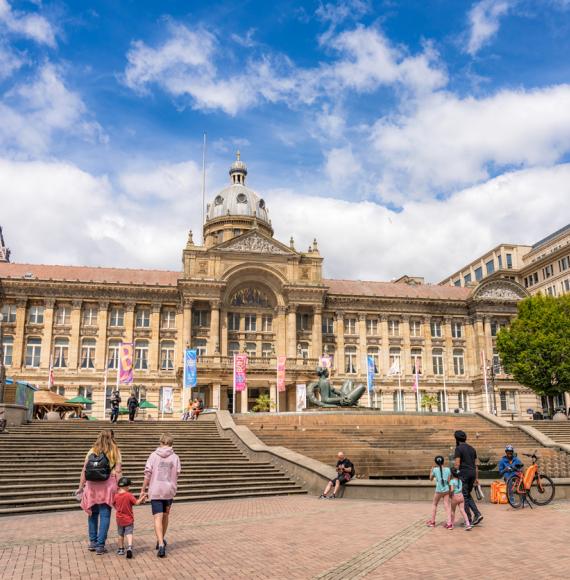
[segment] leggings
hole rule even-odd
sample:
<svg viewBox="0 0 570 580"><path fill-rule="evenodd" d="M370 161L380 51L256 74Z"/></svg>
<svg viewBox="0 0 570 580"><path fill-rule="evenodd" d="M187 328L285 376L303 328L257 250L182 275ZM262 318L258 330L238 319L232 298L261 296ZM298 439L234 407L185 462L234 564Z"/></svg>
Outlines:
<svg viewBox="0 0 570 580"><path fill-rule="evenodd" d="M450 524L451 522L451 515L450 498L448 492L442 493L435 492L432 505L432 512L431 521L435 522L436 514L439 502L443 498L444 507L447 517L447 523Z"/></svg>

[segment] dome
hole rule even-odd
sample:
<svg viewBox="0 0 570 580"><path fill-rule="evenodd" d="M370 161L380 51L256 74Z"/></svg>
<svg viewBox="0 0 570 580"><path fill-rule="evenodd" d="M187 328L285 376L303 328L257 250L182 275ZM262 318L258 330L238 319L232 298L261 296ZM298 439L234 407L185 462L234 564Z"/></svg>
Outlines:
<svg viewBox="0 0 570 580"><path fill-rule="evenodd" d="M210 220L228 215L235 216L245 216L256 217L262 221L269 222L268 211L264 201L256 192L242 184L234 183L220 191L208 206L207 219Z"/></svg>

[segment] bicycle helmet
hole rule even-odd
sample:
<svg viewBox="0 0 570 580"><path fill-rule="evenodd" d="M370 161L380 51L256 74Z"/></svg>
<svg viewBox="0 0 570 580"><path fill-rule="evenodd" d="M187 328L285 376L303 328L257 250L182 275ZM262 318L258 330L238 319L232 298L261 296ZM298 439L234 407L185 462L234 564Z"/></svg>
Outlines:
<svg viewBox="0 0 570 580"><path fill-rule="evenodd" d="M509 444L505 447L505 452L513 452L514 454L514 449L513 445Z"/></svg>

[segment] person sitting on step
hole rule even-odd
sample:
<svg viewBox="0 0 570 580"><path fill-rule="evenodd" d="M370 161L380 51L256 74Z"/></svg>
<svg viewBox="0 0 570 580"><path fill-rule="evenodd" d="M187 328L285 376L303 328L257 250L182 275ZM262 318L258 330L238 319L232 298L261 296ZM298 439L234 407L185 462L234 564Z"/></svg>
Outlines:
<svg viewBox="0 0 570 580"><path fill-rule="evenodd" d="M328 482L326 487L319 499L335 499L339 491L341 485L344 486L355 474L355 469L353 464L345 455L341 450L337 455L338 459L336 465L337 476ZM334 486L333 494L330 496L328 495Z"/></svg>

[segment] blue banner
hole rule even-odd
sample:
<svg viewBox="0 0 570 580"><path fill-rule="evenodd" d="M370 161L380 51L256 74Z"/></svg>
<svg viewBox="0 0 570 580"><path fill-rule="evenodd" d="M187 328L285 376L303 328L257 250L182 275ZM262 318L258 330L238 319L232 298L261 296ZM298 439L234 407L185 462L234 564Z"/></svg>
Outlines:
<svg viewBox="0 0 570 580"><path fill-rule="evenodd" d="M184 374L184 388L192 388L197 386L197 351L192 349L185 349Z"/></svg>
<svg viewBox="0 0 570 580"><path fill-rule="evenodd" d="M373 390L375 370L374 358L371 356L367 356L367 382L368 392Z"/></svg>

